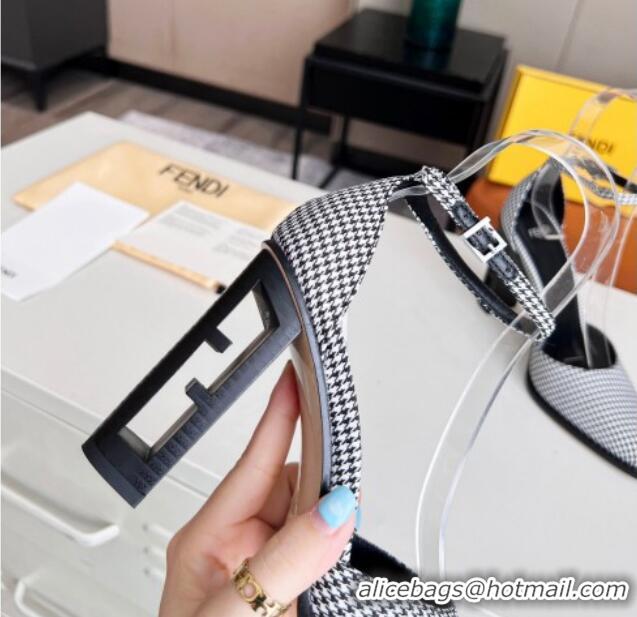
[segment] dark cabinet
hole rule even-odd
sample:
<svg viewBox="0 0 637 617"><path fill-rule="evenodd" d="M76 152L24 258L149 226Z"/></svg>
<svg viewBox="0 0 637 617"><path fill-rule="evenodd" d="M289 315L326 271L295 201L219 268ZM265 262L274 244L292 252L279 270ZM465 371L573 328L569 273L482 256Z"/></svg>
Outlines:
<svg viewBox="0 0 637 617"><path fill-rule="evenodd" d="M106 21L106 0L1 0L2 16L1 24L2 36L2 63L26 72L30 79L37 108L44 109L46 105L46 96L44 80L47 72L65 61L91 51L105 47L107 34Z"/></svg>

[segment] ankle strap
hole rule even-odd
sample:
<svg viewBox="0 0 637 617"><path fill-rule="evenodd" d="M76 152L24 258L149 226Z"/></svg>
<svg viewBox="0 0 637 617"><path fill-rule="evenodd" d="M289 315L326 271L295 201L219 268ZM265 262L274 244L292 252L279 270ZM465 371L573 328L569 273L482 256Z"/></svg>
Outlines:
<svg viewBox="0 0 637 617"><path fill-rule="evenodd" d="M584 184L594 193L600 197L607 200L617 200L618 206L626 206L637 207L637 189L633 183L612 167L608 166L609 173L617 187L624 190L615 193L609 188L601 185L597 181L581 178ZM586 162L578 160L570 161L575 167L579 167L588 172L594 176L597 170L586 164ZM557 173L554 179L555 183L560 180L560 166L555 162L551 160L548 164L557 169Z"/></svg>
<svg viewBox="0 0 637 617"><path fill-rule="evenodd" d="M439 169L424 167L422 170L402 183L392 197L404 197L411 211L421 223L436 249L456 276L474 295L484 310L507 324L514 323L515 328L526 335L535 336L540 340L547 338L555 329L555 320L534 287L504 250L507 245L505 241L491 225L488 217L481 220L471 208L455 185ZM518 314L475 274L452 245L434 214L430 197L442 207L462 233L464 239L473 252L506 287L525 311L526 315L516 321Z"/></svg>

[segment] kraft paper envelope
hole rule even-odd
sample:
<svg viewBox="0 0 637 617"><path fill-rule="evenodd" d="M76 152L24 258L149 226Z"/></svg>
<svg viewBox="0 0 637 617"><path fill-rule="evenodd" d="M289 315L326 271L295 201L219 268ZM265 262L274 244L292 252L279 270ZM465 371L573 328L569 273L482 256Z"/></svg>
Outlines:
<svg viewBox="0 0 637 617"><path fill-rule="evenodd" d="M154 152L132 143L122 142L108 147L32 185L14 196L17 203L31 209L36 209L48 202L74 183L80 182L144 209L151 215L156 215L184 200L199 207L269 233L295 206L283 200L249 188L212 173ZM173 263L125 241L118 241L113 246L116 250L173 273L207 288L218 290L228 283L184 267L177 260Z"/></svg>
<svg viewBox="0 0 637 617"><path fill-rule="evenodd" d="M148 211L150 215L155 215L178 202L184 200L211 211L269 232L293 209L294 205L272 196L251 189L212 173L154 152L136 144L121 142L108 147L32 185L14 196L17 203L31 209L36 209L49 201L75 182L81 182Z"/></svg>

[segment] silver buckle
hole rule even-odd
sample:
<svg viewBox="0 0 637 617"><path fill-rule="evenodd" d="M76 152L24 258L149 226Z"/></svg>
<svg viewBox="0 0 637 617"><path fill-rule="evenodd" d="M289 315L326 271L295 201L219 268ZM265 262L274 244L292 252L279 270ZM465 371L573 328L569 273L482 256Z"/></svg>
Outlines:
<svg viewBox="0 0 637 617"><path fill-rule="evenodd" d="M462 236L465 241L482 263L487 263L496 255L502 251L508 245L503 237L493 228L489 217L484 217L478 222L463 233ZM485 253L481 252L468 241L471 237L482 229L485 229L492 238L488 245L489 250Z"/></svg>

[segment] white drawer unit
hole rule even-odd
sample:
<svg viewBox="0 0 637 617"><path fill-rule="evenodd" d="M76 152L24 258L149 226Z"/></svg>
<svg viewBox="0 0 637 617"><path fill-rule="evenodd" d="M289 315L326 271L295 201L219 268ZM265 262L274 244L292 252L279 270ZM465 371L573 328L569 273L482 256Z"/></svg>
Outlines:
<svg viewBox="0 0 637 617"><path fill-rule="evenodd" d="M2 585L2 614L12 617L111 617L115 614L119 617L149 617L157 612L150 610L145 610L115 594L84 574L81 570L61 563L57 554L50 552L39 546L30 539L14 531L8 524L3 530L2 548L3 560Z"/></svg>
<svg viewBox="0 0 637 617"><path fill-rule="evenodd" d="M84 458L80 447L87 435L3 391L2 398L2 445L3 571L12 567L18 555L32 568L38 566L37 555L29 562L30 551L38 547L57 556L58 562L80 571L106 589L152 614L157 608L164 575L164 555L167 541L197 510L203 502L202 496L168 478L136 509L131 509L97 474ZM16 542L16 538L28 539L28 543ZM17 572L14 577L22 576L25 572Z"/></svg>

